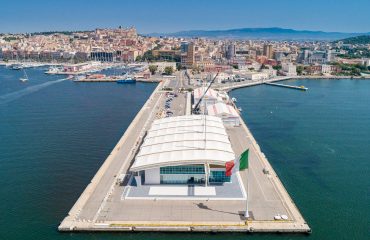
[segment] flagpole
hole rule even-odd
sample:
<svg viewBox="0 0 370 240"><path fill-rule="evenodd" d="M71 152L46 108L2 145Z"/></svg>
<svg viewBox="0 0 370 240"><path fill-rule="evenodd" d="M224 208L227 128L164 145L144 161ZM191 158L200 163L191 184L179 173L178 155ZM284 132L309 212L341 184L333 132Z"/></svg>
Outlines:
<svg viewBox="0 0 370 240"><path fill-rule="evenodd" d="M247 174L247 192L246 207L245 217L248 221L249 215L248 207L249 193L249 167L248 165Z"/></svg>
<svg viewBox="0 0 370 240"><path fill-rule="evenodd" d="M247 168L247 173L246 179L247 183L246 190L246 210L244 215L247 220L249 217L249 205L248 207L249 199L249 159L248 161L249 155L249 149L246 149L235 162L235 166L234 164L231 168L235 169L235 173L242 171ZM226 163L226 169L228 169L228 165Z"/></svg>

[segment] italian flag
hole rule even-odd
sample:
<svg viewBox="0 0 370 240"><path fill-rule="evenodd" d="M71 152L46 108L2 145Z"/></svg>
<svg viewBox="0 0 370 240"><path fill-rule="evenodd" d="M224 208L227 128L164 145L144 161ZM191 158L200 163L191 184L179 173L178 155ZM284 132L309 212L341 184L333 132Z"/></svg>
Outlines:
<svg viewBox="0 0 370 240"><path fill-rule="evenodd" d="M225 168L226 168L225 174L226 176L230 176L232 175L232 171L235 165L238 165L237 169L240 171L241 171L248 168L249 163L248 159L249 155L249 149L247 149L241 154L238 160L237 160L235 164L234 161L230 161L225 164Z"/></svg>

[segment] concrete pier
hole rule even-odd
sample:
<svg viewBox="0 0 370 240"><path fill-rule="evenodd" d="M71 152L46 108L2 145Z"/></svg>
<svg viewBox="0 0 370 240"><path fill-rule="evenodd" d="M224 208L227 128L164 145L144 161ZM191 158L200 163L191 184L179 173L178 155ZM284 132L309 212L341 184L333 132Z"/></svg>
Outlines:
<svg viewBox="0 0 370 240"><path fill-rule="evenodd" d="M309 89L303 86L296 86L283 84L273 83L272 83L267 82L263 84L274 86L287 88L299 90L304 91L308 90Z"/></svg>
<svg viewBox="0 0 370 240"><path fill-rule="evenodd" d="M228 83L219 85L215 85L215 87L216 89L228 92L229 91L240 88L249 87L259 85L265 83L269 83L282 81L292 79L292 77L277 77L273 78L265 80L249 80L241 82Z"/></svg>
<svg viewBox="0 0 370 240"><path fill-rule="evenodd" d="M167 231L224 232L294 232L309 233L310 229L263 153L242 119L240 127L226 128L233 150L237 156L248 147L250 149L249 166L249 194L248 198L250 218L245 219L244 214L246 207L245 199L195 199L190 198L178 199L153 198L131 199L123 197L130 189L128 182L132 177L129 169L148 129L153 121L160 116L165 99L165 92L161 90L165 87L176 89L183 86L183 73L179 73L176 79L169 79L159 84L94 177L58 228L61 231ZM178 97L173 101L171 109L175 115L186 115L185 108L189 105L186 94L180 93ZM247 171L245 170L239 173L241 185L244 189L247 184ZM287 216L287 220L274 220L274 215L283 214Z"/></svg>
<svg viewBox="0 0 370 240"><path fill-rule="evenodd" d="M101 79L76 79L72 81L77 82L83 82L87 83L100 82L105 82L116 83L117 81L117 79L114 79L105 78ZM143 82L154 83L158 83L161 81L157 79L136 79L136 82Z"/></svg>

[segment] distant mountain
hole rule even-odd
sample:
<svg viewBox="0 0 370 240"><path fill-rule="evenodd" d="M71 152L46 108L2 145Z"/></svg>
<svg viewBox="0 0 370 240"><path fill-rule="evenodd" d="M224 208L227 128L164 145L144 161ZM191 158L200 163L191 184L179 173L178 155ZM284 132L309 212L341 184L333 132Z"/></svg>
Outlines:
<svg viewBox="0 0 370 240"><path fill-rule="evenodd" d="M154 33L148 35L161 36L186 37L198 37L221 38L246 39L259 39L282 40L334 40L357 36L362 35L370 34L370 33L354 33L332 32L315 31L301 30L287 29L274 27L275 28L246 28L223 30L197 30L183 31L172 33Z"/></svg>
<svg viewBox="0 0 370 240"><path fill-rule="evenodd" d="M341 41L345 44L370 44L370 35L362 35L360 36L352 37L339 40L338 40L335 42Z"/></svg>

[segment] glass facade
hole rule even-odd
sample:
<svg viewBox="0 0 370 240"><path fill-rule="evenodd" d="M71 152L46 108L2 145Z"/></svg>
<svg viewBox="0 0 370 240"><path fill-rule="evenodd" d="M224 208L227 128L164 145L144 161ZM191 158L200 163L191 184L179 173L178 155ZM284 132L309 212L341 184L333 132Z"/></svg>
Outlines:
<svg viewBox="0 0 370 240"><path fill-rule="evenodd" d="M160 183L163 184L201 184L205 183L205 175L203 174L161 174L160 177Z"/></svg>
<svg viewBox="0 0 370 240"><path fill-rule="evenodd" d="M160 170L160 183L163 184L197 184L204 183L205 181L205 173L204 166L202 165L185 165L181 166L175 166L161 167Z"/></svg>
<svg viewBox="0 0 370 240"><path fill-rule="evenodd" d="M182 166L177 166L161 167L160 170L160 174L205 174L204 166L202 165L186 165Z"/></svg>
<svg viewBox="0 0 370 240"><path fill-rule="evenodd" d="M230 182L231 178L230 176L226 176L225 173L225 171L219 170L217 171L212 171L210 172L209 181L211 183L217 183Z"/></svg>
<svg viewBox="0 0 370 240"><path fill-rule="evenodd" d="M160 167L160 183L163 184L201 184L205 183L205 172L204 165L185 165L181 166L176 166ZM225 175L225 170L213 170L211 169L209 177L209 183L217 183L230 182L231 178Z"/></svg>

